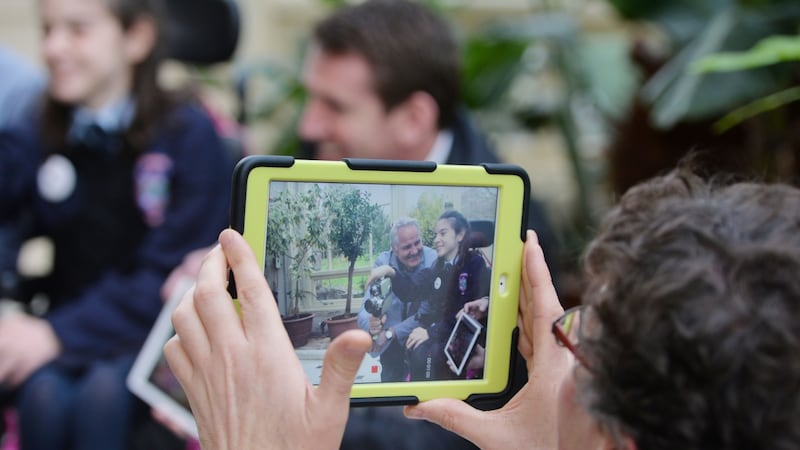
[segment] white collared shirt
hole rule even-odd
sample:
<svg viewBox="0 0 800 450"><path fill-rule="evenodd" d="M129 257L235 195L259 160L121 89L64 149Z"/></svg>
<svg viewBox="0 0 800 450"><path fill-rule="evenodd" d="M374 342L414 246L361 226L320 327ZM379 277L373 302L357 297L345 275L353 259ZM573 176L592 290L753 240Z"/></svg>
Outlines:
<svg viewBox="0 0 800 450"><path fill-rule="evenodd" d="M432 161L438 164L445 164L451 152L453 140L453 134L451 130L447 129L442 129L438 134L435 143L425 159L427 161Z"/></svg>
<svg viewBox="0 0 800 450"><path fill-rule="evenodd" d="M81 107L76 109L73 114L72 123L71 128L76 131L93 124L97 125L103 130L107 132L116 132L127 129L132 121L135 110L135 103L132 98L128 97L119 102L114 102L104 106L96 111Z"/></svg>

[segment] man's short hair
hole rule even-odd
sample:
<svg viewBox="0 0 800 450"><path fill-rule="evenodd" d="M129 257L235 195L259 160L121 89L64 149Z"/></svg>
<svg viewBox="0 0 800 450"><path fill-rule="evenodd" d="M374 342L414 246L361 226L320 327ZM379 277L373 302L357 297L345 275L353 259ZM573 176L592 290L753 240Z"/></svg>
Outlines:
<svg viewBox="0 0 800 450"><path fill-rule="evenodd" d="M417 220L413 218L407 217L403 217L394 222L390 230L390 245L393 249L397 246L398 242L398 229L403 227L410 226L414 226L420 232L420 226Z"/></svg>
<svg viewBox="0 0 800 450"><path fill-rule="evenodd" d="M438 127L444 128L452 124L456 115L460 99L460 74L461 68L460 51L453 35L444 20L422 4L404 0L369 0L360 4L345 6L317 24L313 33L313 39L323 52L334 54L357 54L363 56L371 65L374 75L374 89L387 111L408 99L415 91L425 91L434 98L439 108Z"/></svg>
<svg viewBox="0 0 800 450"><path fill-rule="evenodd" d="M685 167L629 190L605 219L600 234L590 246L584 259L589 281L584 300L589 306L584 323L587 336L580 344L593 372L576 371L581 400L602 425L631 436L640 449L790 449L800 444L800 287L800 189L774 184L706 182Z"/></svg>

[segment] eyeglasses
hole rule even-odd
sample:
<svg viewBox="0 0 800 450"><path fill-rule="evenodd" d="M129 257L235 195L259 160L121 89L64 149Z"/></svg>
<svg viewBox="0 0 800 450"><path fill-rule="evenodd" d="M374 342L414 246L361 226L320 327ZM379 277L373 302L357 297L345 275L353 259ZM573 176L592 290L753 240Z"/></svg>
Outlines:
<svg viewBox="0 0 800 450"><path fill-rule="evenodd" d="M559 345L567 348L584 367L591 372L591 368L587 360L580 350L580 342L582 335L582 315L585 310L585 304L568 309L563 315L553 322L552 327L552 331Z"/></svg>

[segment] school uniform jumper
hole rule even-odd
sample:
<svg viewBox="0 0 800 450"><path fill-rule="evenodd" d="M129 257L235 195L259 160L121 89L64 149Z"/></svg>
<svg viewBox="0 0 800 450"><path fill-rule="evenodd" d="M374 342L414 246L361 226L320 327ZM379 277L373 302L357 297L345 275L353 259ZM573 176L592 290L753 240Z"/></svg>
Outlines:
<svg viewBox="0 0 800 450"><path fill-rule="evenodd" d="M50 323L62 346L59 356L30 377L21 387L17 405L23 422L28 407L43 408L42 402L31 401L37 380L49 372L79 379L99 361L119 362L117 375L124 390L124 378L162 306L160 289L170 271L180 263L186 253L213 243L227 222L231 177L233 164L207 115L195 106L185 105L177 108L162 121L160 132L145 151L137 154L127 149L119 136L72 143L61 149L45 149L35 123L0 134L0 224L14 224L21 215L26 215L29 234L51 238L54 248L52 273L39 288L49 298L50 306L45 318Z"/></svg>
<svg viewBox="0 0 800 450"><path fill-rule="evenodd" d="M468 252L462 265L458 262L452 265L439 260L430 268L415 274L397 274L393 280L393 288L399 297L412 299L416 297L428 299L431 310L417 318L428 329L429 339L410 354L411 380L439 379L454 379L459 378L447 367L444 346L457 321L456 314L468 302L489 295L491 275L482 256L474 252Z"/></svg>

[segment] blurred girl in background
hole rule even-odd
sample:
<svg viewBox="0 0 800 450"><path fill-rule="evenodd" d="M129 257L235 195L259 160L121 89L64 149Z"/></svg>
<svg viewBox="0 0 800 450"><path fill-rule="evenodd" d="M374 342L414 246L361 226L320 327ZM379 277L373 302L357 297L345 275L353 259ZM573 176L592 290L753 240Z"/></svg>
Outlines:
<svg viewBox="0 0 800 450"><path fill-rule="evenodd" d="M44 281L21 292L45 294L50 306L43 316L17 315L0 319L0 381L5 388L15 391L22 449L49 449L125 449L137 405L124 383L128 372L161 307L159 290L170 270L190 251L208 245L226 224L232 162L206 113L188 97L165 92L158 84L157 73L163 53L162 8L157 0L40 0L39 7L43 35L42 50L49 77L47 92L36 121L0 134L0 223L24 226L25 237L46 236L54 245L52 271Z"/></svg>

